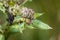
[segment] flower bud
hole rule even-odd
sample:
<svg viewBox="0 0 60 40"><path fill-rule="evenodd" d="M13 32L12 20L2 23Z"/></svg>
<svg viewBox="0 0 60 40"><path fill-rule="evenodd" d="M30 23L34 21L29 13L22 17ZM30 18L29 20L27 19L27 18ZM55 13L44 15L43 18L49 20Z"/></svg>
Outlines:
<svg viewBox="0 0 60 40"><path fill-rule="evenodd" d="M31 19L33 18L34 12L33 10L26 7L23 7L20 12L22 13L20 13L22 17L28 18Z"/></svg>

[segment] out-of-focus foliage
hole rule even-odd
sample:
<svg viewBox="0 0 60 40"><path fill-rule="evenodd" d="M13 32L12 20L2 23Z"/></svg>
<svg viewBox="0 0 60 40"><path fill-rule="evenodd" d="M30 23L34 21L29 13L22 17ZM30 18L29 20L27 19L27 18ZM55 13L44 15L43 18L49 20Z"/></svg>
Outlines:
<svg viewBox="0 0 60 40"><path fill-rule="evenodd" d="M4 35L2 34L0 34L0 40L5 40Z"/></svg>

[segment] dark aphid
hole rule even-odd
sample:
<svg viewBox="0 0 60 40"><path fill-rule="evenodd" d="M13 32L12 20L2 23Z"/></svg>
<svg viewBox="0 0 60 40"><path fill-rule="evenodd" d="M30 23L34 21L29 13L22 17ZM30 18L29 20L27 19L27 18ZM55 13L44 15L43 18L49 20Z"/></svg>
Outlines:
<svg viewBox="0 0 60 40"><path fill-rule="evenodd" d="M12 25L14 18L14 17L13 13L9 12L9 6L2 5L4 6L6 10L5 11L7 14L7 20L9 23L9 25Z"/></svg>
<svg viewBox="0 0 60 40"><path fill-rule="evenodd" d="M8 16L7 21L8 21L11 26L12 24L14 19L14 15L12 13L8 13Z"/></svg>

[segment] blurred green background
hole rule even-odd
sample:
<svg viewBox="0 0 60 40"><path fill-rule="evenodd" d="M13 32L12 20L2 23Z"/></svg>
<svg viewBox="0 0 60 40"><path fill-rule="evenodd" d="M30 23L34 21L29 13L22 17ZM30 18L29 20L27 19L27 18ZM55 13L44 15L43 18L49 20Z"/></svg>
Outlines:
<svg viewBox="0 0 60 40"><path fill-rule="evenodd" d="M40 13L44 13L44 15L40 16L38 19L47 24L53 28L52 30L48 30L34 29L35 30L31 29L33 30L27 29L25 30L23 34L19 33L11 34L11 36L7 39L10 40L58 40L58 36L60 31L60 0L34 0L31 2L27 2L25 5L26 7L31 8L35 11Z"/></svg>

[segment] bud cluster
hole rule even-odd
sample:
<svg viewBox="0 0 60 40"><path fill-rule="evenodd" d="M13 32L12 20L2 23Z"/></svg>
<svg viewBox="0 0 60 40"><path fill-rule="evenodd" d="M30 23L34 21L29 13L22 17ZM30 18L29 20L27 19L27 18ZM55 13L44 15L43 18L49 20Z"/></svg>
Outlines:
<svg viewBox="0 0 60 40"><path fill-rule="evenodd" d="M31 20L34 19L34 11L32 9L25 7L23 7L20 11L20 13L21 17L27 19L24 21L28 24L29 24L33 21Z"/></svg>
<svg viewBox="0 0 60 40"><path fill-rule="evenodd" d="M1 3L2 1L4 8L5 6L5 11L7 14L8 15L7 20L10 24L12 24L14 20L14 16L15 18L16 14L18 14L23 18L21 19L25 19L25 22L29 24L31 23L32 19L34 19L34 11L32 9L25 7L20 7L20 4L24 2L26 0L3 0L5 1L0 0ZM14 3L14 5L12 6L9 5L12 4Z"/></svg>
<svg viewBox="0 0 60 40"><path fill-rule="evenodd" d="M21 13L20 13L22 17L30 19L33 19L34 17L33 18L34 12L33 10L26 7L24 7L21 9Z"/></svg>

